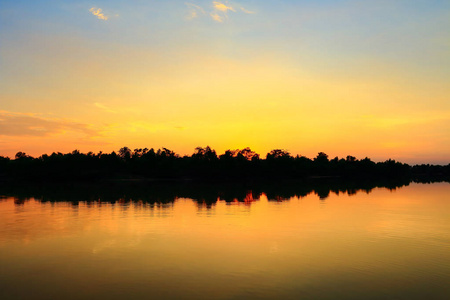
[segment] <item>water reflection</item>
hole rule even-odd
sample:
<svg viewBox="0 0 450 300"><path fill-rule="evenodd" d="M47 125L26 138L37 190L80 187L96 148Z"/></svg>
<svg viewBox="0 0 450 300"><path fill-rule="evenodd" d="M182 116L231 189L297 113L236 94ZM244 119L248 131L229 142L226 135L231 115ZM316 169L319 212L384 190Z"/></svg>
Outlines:
<svg viewBox="0 0 450 300"><path fill-rule="evenodd" d="M449 184L424 185L412 184L407 187L368 188L364 186L279 184L265 185L151 185L123 184L99 186L11 187L1 190L0 209L0 299L267 299L447 299L450 294L450 254Z"/></svg>
<svg viewBox="0 0 450 300"><path fill-rule="evenodd" d="M65 201L76 207L81 202L87 203L88 205L106 203L121 205L132 203L139 205L150 204L151 206L162 207L169 205L180 198L188 198L195 201L199 209L210 209L219 201L224 201L230 205L238 203L249 206L253 203L260 200L261 196L267 197L268 201L279 202L285 201L294 197L302 198L314 193L321 200L325 200L332 194L337 195L341 194L354 195L360 192L368 194L375 188L385 188L392 191L405 186L409 185L410 181L388 182L342 182L334 180L322 180L324 181L245 184L222 184L172 183L124 182L105 183L93 185L85 184L18 185L0 187L1 200L8 196L13 196L15 205L22 205L32 198L43 203Z"/></svg>

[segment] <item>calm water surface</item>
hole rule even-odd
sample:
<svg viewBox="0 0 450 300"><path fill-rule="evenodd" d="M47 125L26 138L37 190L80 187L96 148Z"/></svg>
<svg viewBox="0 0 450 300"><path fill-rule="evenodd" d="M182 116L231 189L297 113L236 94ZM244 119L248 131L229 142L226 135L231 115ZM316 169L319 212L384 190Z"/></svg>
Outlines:
<svg viewBox="0 0 450 300"><path fill-rule="evenodd" d="M168 203L152 203L117 199L114 203L81 199L77 202L43 202L34 198L20 199L8 196L0 199L0 299L357 299L450 299L450 183L434 184L414 184L395 190L378 188L369 193L359 192L353 195L332 193L323 201L314 193L299 197L269 199L264 193L257 195L250 193L241 201L226 202L219 199L212 205L206 205L196 199L178 198Z"/></svg>

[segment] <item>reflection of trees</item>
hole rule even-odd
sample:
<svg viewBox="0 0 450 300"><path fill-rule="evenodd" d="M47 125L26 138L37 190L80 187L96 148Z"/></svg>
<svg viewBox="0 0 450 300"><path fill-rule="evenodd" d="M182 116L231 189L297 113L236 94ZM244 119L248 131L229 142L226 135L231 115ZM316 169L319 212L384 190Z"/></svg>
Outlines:
<svg viewBox="0 0 450 300"><path fill-rule="evenodd" d="M179 198L189 198L196 202L199 208L212 208L219 200L230 204L237 203L248 205L260 200L261 195L265 195L269 201L275 201L279 202L286 201L294 197L301 198L314 193L321 199L326 199L332 193L353 195L361 192L370 193L375 187L393 189L408 185L409 181L392 182L388 181L372 181L350 182L328 179L326 180L314 180L306 182L300 182L296 181L280 183L273 182L255 183L249 185L228 183L218 184L184 183L148 183L138 182L106 183L93 185L89 184L23 185L14 185L0 186L0 194L14 197L16 205L24 205L28 200L33 198L41 202L68 202L75 206L81 202L90 205L98 205L105 203L120 205L126 205L132 203L142 205L150 205L160 207L171 205Z"/></svg>

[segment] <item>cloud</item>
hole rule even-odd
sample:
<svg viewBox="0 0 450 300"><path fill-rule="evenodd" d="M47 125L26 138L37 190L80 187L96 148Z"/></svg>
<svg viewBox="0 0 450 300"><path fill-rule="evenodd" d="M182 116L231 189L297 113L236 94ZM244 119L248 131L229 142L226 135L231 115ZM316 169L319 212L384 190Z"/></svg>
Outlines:
<svg viewBox="0 0 450 300"><path fill-rule="evenodd" d="M236 12L236 10L234 8L223 3L218 1L213 1L213 6L214 10L210 13L211 18L215 21L222 23L224 20L228 18L228 11Z"/></svg>
<svg viewBox="0 0 450 300"><path fill-rule="evenodd" d="M218 14L214 12L209 15L213 18L212 19L218 22L223 22L224 18Z"/></svg>
<svg viewBox="0 0 450 300"><path fill-rule="evenodd" d="M33 114L19 113L4 111L0 111L0 136L37 136L39 137L48 136L52 134L62 134L68 132L76 132L84 134L88 136L99 136L99 133L87 124L80 123L67 120L46 118L40 117Z"/></svg>
<svg viewBox="0 0 450 300"><path fill-rule="evenodd" d="M246 14L255 14L255 12L246 9L242 7L238 10L227 2L216 1L212 1L212 9L209 13L209 16L215 21L221 23L228 19L228 13L231 12L235 13L242 12ZM189 20L195 19L201 15L205 15L206 11L201 7L193 3L185 2L185 5L189 7L190 11L189 12L189 16L186 18Z"/></svg>
<svg viewBox="0 0 450 300"><path fill-rule="evenodd" d="M236 10L232 7L225 4L217 1L213 1L213 5L216 10L226 13L229 10L236 12Z"/></svg>
<svg viewBox="0 0 450 300"><path fill-rule="evenodd" d="M254 14L257 12L251 11L250 11L242 7L240 7L241 11L242 11L247 14Z"/></svg>
<svg viewBox="0 0 450 300"><path fill-rule="evenodd" d="M97 18L101 20L106 20L104 21L108 20L109 17L107 16L103 13L101 8L92 7L89 11L95 16L97 16Z"/></svg>
<svg viewBox="0 0 450 300"><path fill-rule="evenodd" d="M191 20L198 17L199 13L202 14L206 14L205 10L201 7L195 4L187 2L185 2L185 6L186 4L190 9L188 19Z"/></svg>

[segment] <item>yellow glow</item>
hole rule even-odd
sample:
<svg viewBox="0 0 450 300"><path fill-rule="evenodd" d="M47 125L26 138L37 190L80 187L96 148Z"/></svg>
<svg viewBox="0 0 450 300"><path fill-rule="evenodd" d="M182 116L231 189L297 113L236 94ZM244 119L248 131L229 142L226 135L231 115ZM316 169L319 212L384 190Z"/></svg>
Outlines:
<svg viewBox="0 0 450 300"><path fill-rule="evenodd" d="M263 156L272 149L281 148L289 150L293 155L300 154L313 157L320 151L326 152L330 157L352 155L358 158L370 157L375 160L395 159L415 163L438 161L442 163L446 161L450 152L450 107L447 88L429 83L425 90L422 85L426 80L420 76L405 83L404 79L410 76L407 70L385 68L374 62L363 65L372 72L363 76L335 74L301 65L294 60L271 53L247 53L244 49L238 58L212 53L199 53L195 47L172 50L170 54L145 48L121 46L101 51L83 41L59 37L61 52L43 51L26 56L24 64L45 64L46 85L26 75L20 80L30 81L30 86L20 97L5 95L5 103L28 102L28 109L20 114L38 111L46 111L35 116L36 120L16 125L5 121L2 126L11 131L14 126L29 126L28 135L3 134L0 154L12 156L20 150L35 156L55 151L68 152L77 149L84 151L112 151L124 146L132 148L154 148L167 147L182 155L192 153L195 147L209 145L220 153L228 149L249 147ZM52 43L52 38L34 41L44 47ZM57 129L47 129L42 123L57 125ZM422 100L430 96L432 105ZM0 117L16 112L7 110ZM75 54L67 61L67 52ZM38 127L46 134L38 134ZM70 77L64 75L70 69Z"/></svg>

